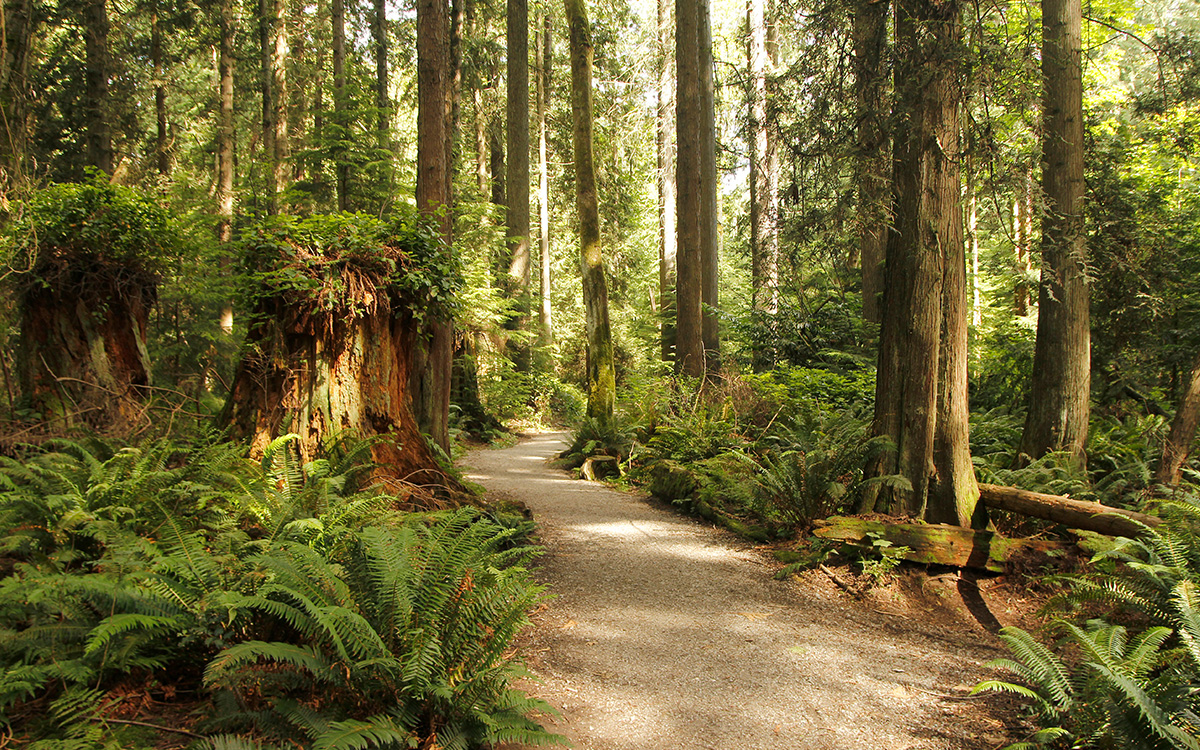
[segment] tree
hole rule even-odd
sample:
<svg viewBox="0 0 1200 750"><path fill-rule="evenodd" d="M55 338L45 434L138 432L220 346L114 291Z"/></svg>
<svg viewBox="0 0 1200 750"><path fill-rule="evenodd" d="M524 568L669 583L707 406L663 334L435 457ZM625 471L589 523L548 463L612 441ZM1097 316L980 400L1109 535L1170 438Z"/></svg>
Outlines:
<svg viewBox="0 0 1200 750"><path fill-rule="evenodd" d="M711 70L701 65L700 53L702 0L679 0L676 4L676 117L677 151L676 169L677 229L675 368L677 373L699 378L706 372L701 312L702 305L704 223L702 217L705 203L702 176L702 117L701 76L711 76Z"/></svg>
<svg viewBox="0 0 1200 750"><path fill-rule="evenodd" d="M604 423L611 422L614 411L616 390L614 356L610 326L606 283L600 233L600 220L593 159L592 38L584 0L565 0L570 43L573 132L577 211L578 215L587 339L586 383L588 402L587 412L589 417Z"/></svg>
<svg viewBox="0 0 1200 750"><path fill-rule="evenodd" d="M676 327L677 242L676 235L676 153L673 135L675 127L675 84L670 56L672 7L668 0L657 0L657 71L656 142L659 230L659 306L661 361L669 362L675 361Z"/></svg>
<svg viewBox="0 0 1200 750"><path fill-rule="evenodd" d="M538 344L543 359L547 359L554 343L553 326L551 263L549 170L547 112L551 89L551 73L553 64L552 19L548 9L542 8L541 43L537 45L537 98L536 103L538 127L539 179L538 195L539 217L539 268L540 274L539 339ZM539 367L543 370L549 369L544 360Z"/></svg>
<svg viewBox="0 0 1200 750"><path fill-rule="evenodd" d="M752 309L762 322L772 325L778 313L779 303L778 275L779 245L777 228L778 210L778 179L777 136L768 91L775 64L774 19L768 7L768 0L748 0L748 43L750 118L750 238L752 262ZM756 371L767 370L773 363L773 358L759 348L754 353L754 367Z"/></svg>
<svg viewBox="0 0 1200 750"><path fill-rule="evenodd" d="M1045 201L1042 217L1042 271L1038 299L1038 321L1030 401L1017 459L1036 459L1051 451L1067 451L1079 465L1084 464L1090 405L1090 297L1086 266L1087 251L1083 220L1084 198L1082 92L1082 13L1080 0L1044 0L1042 15L1043 43L1042 54L1043 92L1042 185Z"/></svg>
<svg viewBox="0 0 1200 750"><path fill-rule="evenodd" d="M881 496L867 494L863 508L964 525L980 520L976 515L978 492L967 441L966 345L967 313L959 166L962 42L959 0L900 0L896 7L896 86L898 115L894 132L893 223L888 239L883 316L873 434L889 438L895 448L886 452L871 469L875 476L898 475L903 479L888 485Z"/></svg>
<svg viewBox="0 0 1200 750"><path fill-rule="evenodd" d="M698 32L697 45L700 105L698 126L700 130L700 212L697 219L700 226L699 251L701 282L701 331L706 373L712 378L719 372L720 332L717 310L719 306L719 225L716 125L713 71L712 32L710 5L708 0L698 0Z"/></svg>
<svg viewBox="0 0 1200 750"><path fill-rule="evenodd" d="M335 157L337 208L341 211L348 211L350 207L350 165L348 152L350 121L350 95L346 73L346 57L345 0L332 0L331 12L332 40L333 89L335 124L333 139L335 144L333 151ZM420 62L420 50L418 56Z"/></svg>
<svg viewBox="0 0 1200 750"><path fill-rule="evenodd" d="M112 175L115 166L108 107L110 65L108 43L109 27L106 0L87 0L83 5L84 29L86 44L86 84L85 109L87 125L88 164Z"/></svg>
<svg viewBox="0 0 1200 750"><path fill-rule="evenodd" d="M516 302L516 317L509 323L519 329L527 327L530 313L531 252L530 241L529 125L528 16L528 0L507 0L506 27L507 31L506 168L506 225L509 254L506 285L510 298ZM517 369L526 370L530 367L529 345L519 345L515 354Z"/></svg>
<svg viewBox="0 0 1200 750"><path fill-rule="evenodd" d="M888 113L885 62L889 0L858 0L852 7L852 30L854 54L854 81L857 127L856 181L858 192L858 253L862 271L862 299L864 320L880 323L879 305L883 287L883 265L888 239L888 203L890 195L889 154L889 137L885 123Z"/></svg>
<svg viewBox="0 0 1200 750"><path fill-rule="evenodd" d="M419 211L433 219L440 232L445 252L449 252L452 240L452 227L450 209L451 172L446 145L449 134L451 102L449 59L450 55L450 20L445 0L419 0L417 6L417 39L418 127L416 200ZM434 320L429 323L424 347L418 349L413 370L414 386L413 403L418 423L445 452L449 454L449 417L453 348L453 327L448 321Z"/></svg>
<svg viewBox="0 0 1200 750"><path fill-rule="evenodd" d="M218 53L218 100L216 183L217 215L216 240L225 249L222 253L222 265L226 266L233 234L234 205L234 157L235 141L234 118L234 38L235 28L233 12L233 0L220 0L218 11L219 42ZM233 305L227 302L222 308L220 326L225 335L231 334L233 329Z"/></svg>
<svg viewBox="0 0 1200 750"><path fill-rule="evenodd" d="M0 172L0 185L18 180L23 176L29 124L29 68L35 34L36 22L32 0L5 0L0 6L0 10L4 15L3 46L0 52L0 118Z"/></svg>

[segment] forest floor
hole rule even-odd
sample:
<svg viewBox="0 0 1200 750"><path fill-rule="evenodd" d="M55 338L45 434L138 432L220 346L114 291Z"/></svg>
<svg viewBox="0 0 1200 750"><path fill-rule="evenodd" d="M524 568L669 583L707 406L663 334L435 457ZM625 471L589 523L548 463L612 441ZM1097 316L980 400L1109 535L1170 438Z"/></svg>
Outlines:
<svg viewBox="0 0 1200 750"><path fill-rule="evenodd" d="M553 595L533 617L535 625L520 643L526 664L537 678L522 687L552 704L562 715L540 720L582 750L817 749L842 750L995 749L1025 734L1011 701L994 695L968 696L971 686L994 673L983 664L1006 653L989 627L1022 621L1031 608L1027 589L1002 579L964 580L955 572L906 571L893 584L854 598L817 570L779 582L772 577L779 566L767 553L725 531L681 515L651 498L578 479L547 464L566 445L564 432L527 436L513 447L475 450L463 459L466 476L486 487L489 497L519 502L532 511L544 550L538 575Z"/></svg>

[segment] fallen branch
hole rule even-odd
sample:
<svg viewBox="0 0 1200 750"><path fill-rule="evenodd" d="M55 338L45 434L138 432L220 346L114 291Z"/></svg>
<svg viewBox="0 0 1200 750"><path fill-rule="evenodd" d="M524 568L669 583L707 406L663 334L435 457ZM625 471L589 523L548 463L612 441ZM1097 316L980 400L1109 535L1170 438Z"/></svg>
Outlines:
<svg viewBox="0 0 1200 750"><path fill-rule="evenodd" d="M97 716L87 717L92 721L106 723L111 723L142 727L151 729L162 732L178 734L203 740L204 736L187 730L171 727L135 720L121 719Z"/></svg>
<svg viewBox="0 0 1200 750"><path fill-rule="evenodd" d="M859 598L860 594L849 584L841 579L829 568L822 563L817 567L824 573L839 587L856 598Z"/></svg>

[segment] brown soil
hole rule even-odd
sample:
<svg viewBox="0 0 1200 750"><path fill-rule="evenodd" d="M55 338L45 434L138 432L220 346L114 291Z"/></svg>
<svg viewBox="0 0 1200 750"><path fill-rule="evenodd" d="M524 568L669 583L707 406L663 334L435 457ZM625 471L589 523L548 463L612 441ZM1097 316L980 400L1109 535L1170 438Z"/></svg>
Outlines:
<svg viewBox="0 0 1200 750"><path fill-rule="evenodd" d="M989 627L1028 624L1043 595L1004 577L978 579L954 570L900 569L893 583L852 596L819 569L779 582L772 577L779 568L766 548L753 546L722 530L683 516L647 497L574 478L547 465L547 460L565 447L564 434L539 434L506 449L477 451L464 458L468 478L483 485L493 497L524 503L535 514L545 551L538 574L554 595L534 617L535 627L524 637L523 654L539 681L525 686L562 713L542 720L578 748L601 750L786 749L993 749L1013 741L1030 731L1015 719L1014 702L998 696L969 696L970 687L995 673L983 664L1006 653ZM852 565L830 570L856 593L864 586Z"/></svg>

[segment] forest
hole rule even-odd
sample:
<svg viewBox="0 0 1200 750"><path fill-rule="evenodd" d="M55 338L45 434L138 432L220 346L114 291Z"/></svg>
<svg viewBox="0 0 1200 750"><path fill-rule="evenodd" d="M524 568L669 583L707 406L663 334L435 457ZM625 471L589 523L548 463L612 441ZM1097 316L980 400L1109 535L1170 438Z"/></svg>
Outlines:
<svg viewBox="0 0 1200 750"><path fill-rule="evenodd" d="M1039 729L1013 747L1200 748L1200 462L1192 454L1200 416L1200 7L1195 0L1058 0L969 3L958 0L567 0L562 4L513 0L2 0L0 34L0 744L40 748L468 748L563 742L536 720L551 707L513 686L524 670L511 645L547 592L536 580L535 526L517 505L487 502L454 464L467 448L554 426L574 430L563 465L645 491L754 540L795 549L782 575L847 555L877 573L908 561L959 564L928 530L965 535L975 545L1025 537L1087 551L1079 567L1030 573L1055 591L1041 633L1005 628L1006 674L976 689L1017 695ZM922 536L923 549L872 530L839 547L825 530L840 517Z"/></svg>

